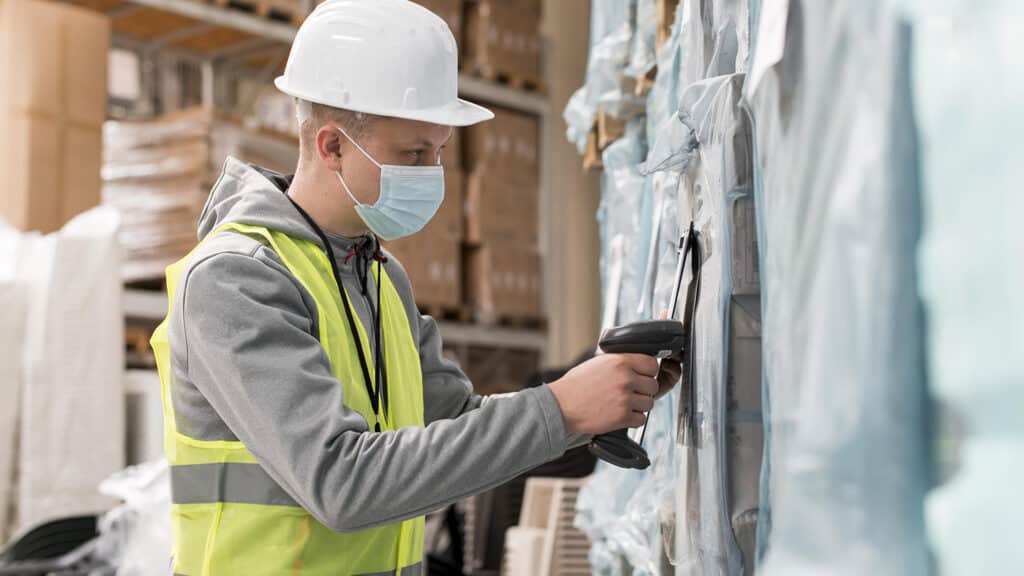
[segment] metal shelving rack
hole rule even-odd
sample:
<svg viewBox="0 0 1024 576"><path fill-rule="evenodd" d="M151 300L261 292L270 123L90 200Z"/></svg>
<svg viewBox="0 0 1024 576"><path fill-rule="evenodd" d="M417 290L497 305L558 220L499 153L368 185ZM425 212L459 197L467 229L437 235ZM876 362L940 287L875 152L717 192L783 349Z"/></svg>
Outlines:
<svg viewBox="0 0 1024 576"><path fill-rule="evenodd" d="M205 105L213 105L218 88L218 70L230 69L255 56L273 54L279 57L295 37L297 27L292 23L271 19L236 9L226 0L219 0L220 5L190 0L67 0L71 3L107 14L114 20L113 46L144 53L163 52L198 63L202 72L202 100ZM459 96L537 116L539 120L540 207L551 205L551 169L548 157L548 125L551 121L552 109L546 96L460 73L459 80ZM447 343L459 345L478 345L539 351L542 363L550 363L548 333L544 330L439 322L439 327ZM165 296L128 288L124 297L125 316L136 320L159 321L166 313ZM539 226L539 248L542 265L542 309L547 312L556 289L552 281L552 265L548 257L553 223L546 210L541 210ZM141 16L143 12L153 15L150 20L164 13L168 25L166 30L142 39L118 30L118 20ZM233 42L202 41L203 37L225 37L224 30L236 32ZM312 0L302 0L302 9L306 14L315 6ZM189 50L189 44L204 46L203 50ZM274 69L281 63L272 59Z"/></svg>
<svg viewBox="0 0 1024 576"><path fill-rule="evenodd" d="M542 332L531 330L438 321L438 325L447 343L457 345L477 345L530 350L545 351L546 341ZM123 306L124 314L127 318L152 323L161 322L167 313L167 302L164 293L150 290L126 289L123 295Z"/></svg>

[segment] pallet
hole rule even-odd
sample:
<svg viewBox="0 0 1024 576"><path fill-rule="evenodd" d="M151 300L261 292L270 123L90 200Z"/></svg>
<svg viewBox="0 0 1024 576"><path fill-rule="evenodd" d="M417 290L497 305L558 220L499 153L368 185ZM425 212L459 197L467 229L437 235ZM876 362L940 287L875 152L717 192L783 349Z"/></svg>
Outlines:
<svg viewBox="0 0 1024 576"><path fill-rule="evenodd" d="M508 315L497 312L475 309L471 312L473 321L481 325L492 327L502 327L514 329L537 330L542 330L546 328L546 319L541 317L529 317Z"/></svg>
<svg viewBox="0 0 1024 576"><path fill-rule="evenodd" d="M468 70L469 74L475 77L499 84L505 85L522 90L542 94L546 93L546 87L541 79L524 77L497 70L490 65L477 63L470 66Z"/></svg>
<svg viewBox="0 0 1024 576"><path fill-rule="evenodd" d="M472 314L470 309L464 305L443 305L421 303L417 305L421 313L428 315L439 321L449 321L461 323L466 323L472 321Z"/></svg>
<svg viewBox="0 0 1024 576"><path fill-rule="evenodd" d="M162 273L160 277L144 278L134 278L124 283L125 288L156 292L166 295L166 278Z"/></svg>
<svg viewBox="0 0 1024 576"><path fill-rule="evenodd" d="M274 21L298 25L304 20L306 15L302 10L302 4L296 0L211 0L212 4L228 9L232 9L251 14Z"/></svg>
<svg viewBox="0 0 1024 576"><path fill-rule="evenodd" d="M615 117L603 110L598 110L597 119L597 142L598 150L602 151L609 145L623 136L625 131L626 121L623 119Z"/></svg>
<svg viewBox="0 0 1024 576"><path fill-rule="evenodd" d="M156 360L149 341L153 330L133 325L129 325L125 327L125 355L126 365L130 368L152 369L156 367Z"/></svg>

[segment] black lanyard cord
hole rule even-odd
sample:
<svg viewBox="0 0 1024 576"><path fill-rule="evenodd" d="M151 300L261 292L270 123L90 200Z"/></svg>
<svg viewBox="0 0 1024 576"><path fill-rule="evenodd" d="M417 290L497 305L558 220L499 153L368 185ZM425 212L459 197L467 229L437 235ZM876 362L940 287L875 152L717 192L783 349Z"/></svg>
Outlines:
<svg viewBox="0 0 1024 576"><path fill-rule="evenodd" d="M305 210L286 194L287 198L300 214L313 229L321 241L330 264L332 273L342 300L342 306L345 312L349 327L354 339L361 370L367 392L370 398L371 406L377 419L375 426L375 432L380 432L380 394L386 386L383 382L375 389L371 379L360 337L342 281L331 245L325 234L318 224L311 218ZM378 301L376 319L376 335L377 347L375 351L375 375L381 375L381 356L380 323L380 309L381 305L379 284L380 272L380 264L378 264Z"/></svg>

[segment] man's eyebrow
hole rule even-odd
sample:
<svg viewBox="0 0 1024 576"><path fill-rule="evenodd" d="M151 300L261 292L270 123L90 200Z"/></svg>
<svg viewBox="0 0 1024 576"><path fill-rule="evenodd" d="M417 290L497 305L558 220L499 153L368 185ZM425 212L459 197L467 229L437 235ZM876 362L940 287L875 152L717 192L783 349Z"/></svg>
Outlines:
<svg viewBox="0 0 1024 576"><path fill-rule="evenodd" d="M410 143L405 147L410 149L419 147L426 148L431 148L434 144L430 140L423 138ZM451 142L451 141L454 136L454 132L440 145L444 146Z"/></svg>

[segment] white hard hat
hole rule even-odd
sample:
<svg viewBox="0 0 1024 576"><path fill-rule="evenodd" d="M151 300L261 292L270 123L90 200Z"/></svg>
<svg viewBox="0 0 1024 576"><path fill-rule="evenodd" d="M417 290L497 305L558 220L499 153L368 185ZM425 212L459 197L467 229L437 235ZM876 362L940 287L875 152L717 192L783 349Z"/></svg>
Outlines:
<svg viewBox="0 0 1024 576"><path fill-rule="evenodd" d="M278 90L296 98L337 108L378 115L415 120L450 126L466 126L493 118L493 113L483 107L458 98L458 53L455 40L448 26L442 19L425 8L407 0L328 0L316 7L299 29L291 48L284 74L274 80Z"/></svg>

